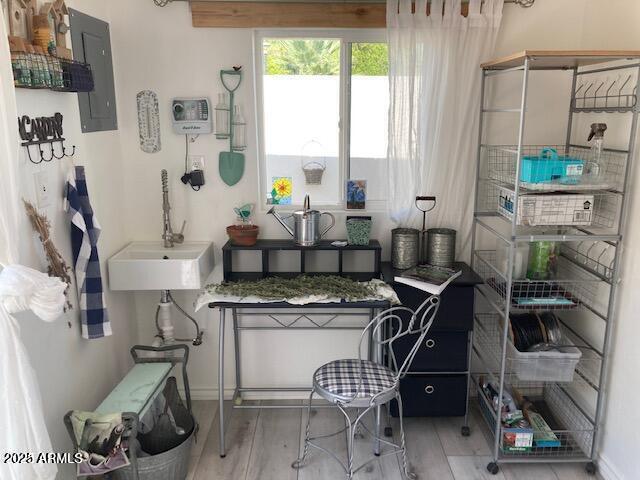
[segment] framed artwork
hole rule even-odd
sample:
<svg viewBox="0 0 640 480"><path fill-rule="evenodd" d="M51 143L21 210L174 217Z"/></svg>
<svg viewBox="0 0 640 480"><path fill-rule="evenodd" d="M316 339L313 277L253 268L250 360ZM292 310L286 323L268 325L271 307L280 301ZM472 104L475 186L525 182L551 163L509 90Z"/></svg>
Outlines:
<svg viewBox="0 0 640 480"><path fill-rule="evenodd" d="M346 193L347 205L347 209L365 209L366 203L366 180L347 180L347 189Z"/></svg>
<svg viewBox="0 0 640 480"><path fill-rule="evenodd" d="M272 177L272 187L271 191L267 196L267 204L276 205L288 205L292 203L292 177Z"/></svg>

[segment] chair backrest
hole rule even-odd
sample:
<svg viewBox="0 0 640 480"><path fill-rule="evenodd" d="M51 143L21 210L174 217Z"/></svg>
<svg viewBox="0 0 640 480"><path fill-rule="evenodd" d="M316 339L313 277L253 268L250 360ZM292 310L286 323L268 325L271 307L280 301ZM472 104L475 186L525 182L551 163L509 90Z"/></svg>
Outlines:
<svg viewBox="0 0 640 480"><path fill-rule="evenodd" d="M392 369L396 373L395 378L396 384L405 376L418 351L433 323L439 307L439 296L431 294L415 311L405 306L398 306L392 307L376 315L365 327L360 338L358 349L359 366L362 362L362 349L364 341L369 338L377 346L387 346ZM398 365L394 349L394 342L408 335L417 335L414 343L402 363ZM358 396L363 384L362 372L360 370L358 389L354 399ZM401 315L403 311L409 318L408 322L403 320Z"/></svg>

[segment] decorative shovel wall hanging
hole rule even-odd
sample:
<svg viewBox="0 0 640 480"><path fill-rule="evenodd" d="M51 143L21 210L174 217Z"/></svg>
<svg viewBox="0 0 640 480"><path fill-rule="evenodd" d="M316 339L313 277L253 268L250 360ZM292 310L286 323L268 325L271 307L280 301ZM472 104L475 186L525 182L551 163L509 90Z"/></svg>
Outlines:
<svg viewBox="0 0 640 480"><path fill-rule="evenodd" d="M245 162L245 158L241 151L245 150L246 146L245 142L246 134L245 130L246 126L238 106L234 104L234 93L240 85L242 80L242 76L241 67L233 67L233 70L220 70L220 78L224 87L229 93L229 103L228 110L229 120L228 124L229 128L228 131L216 131L216 138L229 139L229 151L224 151L219 154L219 173L222 179L227 185L232 186L236 184L242 177L244 173ZM220 121L218 121L218 126L220 126Z"/></svg>

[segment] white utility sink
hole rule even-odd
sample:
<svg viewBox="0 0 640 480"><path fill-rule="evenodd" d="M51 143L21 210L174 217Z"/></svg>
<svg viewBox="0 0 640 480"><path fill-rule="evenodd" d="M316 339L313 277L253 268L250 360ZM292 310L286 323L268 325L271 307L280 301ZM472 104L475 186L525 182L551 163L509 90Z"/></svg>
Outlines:
<svg viewBox="0 0 640 480"><path fill-rule="evenodd" d="M161 241L153 242L132 242L108 260L109 286L111 290L196 290L202 288L207 278L213 270L214 265L213 242L186 242L182 244L176 244L171 248L165 248Z"/></svg>

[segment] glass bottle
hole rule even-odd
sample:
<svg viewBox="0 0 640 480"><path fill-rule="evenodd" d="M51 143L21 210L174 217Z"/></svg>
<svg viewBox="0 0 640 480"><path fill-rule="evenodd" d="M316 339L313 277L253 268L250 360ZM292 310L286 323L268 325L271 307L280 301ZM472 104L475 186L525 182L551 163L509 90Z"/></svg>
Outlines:
<svg viewBox="0 0 640 480"><path fill-rule="evenodd" d="M216 138L220 139L224 139L229 137L230 133L230 119L229 121L230 113L230 108L226 100L226 94L221 92L218 96L218 103L215 108L215 117L216 123L215 132Z"/></svg>
<svg viewBox="0 0 640 480"><path fill-rule="evenodd" d="M593 178L598 177L604 170L602 163L602 155L604 135L608 125L604 123L592 123L588 141L592 141L590 156L587 166L587 174Z"/></svg>
<svg viewBox="0 0 640 480"><path fill-rule="evenodd" d="M237 104L234 108L233 119L232 118L233 128L233 134L232 149L240 151L246 149L246 123L242 114L239 106Z"/></svg>

